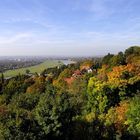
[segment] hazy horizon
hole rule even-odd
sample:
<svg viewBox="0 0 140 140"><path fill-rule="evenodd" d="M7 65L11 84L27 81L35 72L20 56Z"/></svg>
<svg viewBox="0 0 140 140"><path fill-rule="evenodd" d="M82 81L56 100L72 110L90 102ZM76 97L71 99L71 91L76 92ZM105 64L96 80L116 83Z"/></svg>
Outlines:
<svg viewBox="0 0 140 140"><path fill-rule="evenodd" d="M80 58L84 57L87 58L99 57L103 57L109 53L107 53L103 55L0 55L0 57L40 57L53 58L77 58L75 57ZM113 54L118 54L116 53L110 53Z"/></svg>
<svg viewBox="0 0 140 140"><path fill-rule="evenodd" d="M102 56L108 53L116 53L120 51L123 51L130 46L136 45L140 45L140 0L116 0L118 1L110 0L58 0L5 0L0 2L0 44L0 56L47 56L51 57L54 56L58 57L63 56L63 57L70 56Z"/></svg>

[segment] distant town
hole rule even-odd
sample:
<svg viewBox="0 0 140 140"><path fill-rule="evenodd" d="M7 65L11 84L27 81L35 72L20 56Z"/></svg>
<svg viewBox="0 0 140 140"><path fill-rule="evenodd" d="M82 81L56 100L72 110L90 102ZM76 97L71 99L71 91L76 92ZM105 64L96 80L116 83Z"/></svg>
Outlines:
<svg viewBox="0 0 140 140"><path fill-rule="evenodd" d="M0 57L0 72L4 72L8 70L11 70L20 68L32 66L42 63L45 59L46 58L40 57Z"/></svg>

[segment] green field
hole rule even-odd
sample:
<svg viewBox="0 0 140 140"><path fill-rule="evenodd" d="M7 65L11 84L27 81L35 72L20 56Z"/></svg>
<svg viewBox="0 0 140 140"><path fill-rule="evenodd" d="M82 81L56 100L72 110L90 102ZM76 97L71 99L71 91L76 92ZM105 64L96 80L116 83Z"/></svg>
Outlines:
<svg viewBox="0 0 140 140"><path fill-rule="evenodd" d="M34 72L41 73L44 69L53 67L64 64L57 60L46 60L46 61L42 63L35 66L34 66L23 68L13 70L9 70L4 73L4 76L7 77L12 77L18 75L20 73L21 74L25 74L27 69L30 70L31 73L36 73Z"/></svg>

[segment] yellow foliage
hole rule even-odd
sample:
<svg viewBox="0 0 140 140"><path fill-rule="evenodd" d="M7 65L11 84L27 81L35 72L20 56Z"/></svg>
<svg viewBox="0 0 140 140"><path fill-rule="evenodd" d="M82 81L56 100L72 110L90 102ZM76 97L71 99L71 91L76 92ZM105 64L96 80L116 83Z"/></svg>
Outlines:
<svg viewBox="0 0 140 140"><path fill-rule="evenodd" d="M108 78L108 83L110 84L114 84L118 87L120 86L124 86L128 84L128 83L132 83L132 80L137 80L135 79L140 78L140 67L132 64L127 64L129 65L125 65L121 66L123 65L115 67L114 67L112 71L107 74ZM124 74L125 75L125 76L123 79ZM125 73L127 74L126 76Z"/></svg>
<svg viewBox="0 0 140 140"><path fill-rule="evenodd" d="M88 122L92 122L95 118L95 113L92 112L90 113L85 116L85 120Z"/></svg>

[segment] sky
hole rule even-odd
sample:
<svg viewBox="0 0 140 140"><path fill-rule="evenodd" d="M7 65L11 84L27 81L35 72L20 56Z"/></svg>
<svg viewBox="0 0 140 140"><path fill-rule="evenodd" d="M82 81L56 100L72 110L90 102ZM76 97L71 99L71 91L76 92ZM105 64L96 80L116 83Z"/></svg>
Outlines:
<svg viewBox="0 0 140 140"><path fill-rule="evenodd" d="M134 45L140 45L140 0L1 0L0 3L0 56L28 55L32 55L55 56L93 56L104 55L108 53L116 53L120 51L123 51L127 48Z"/></svg>

